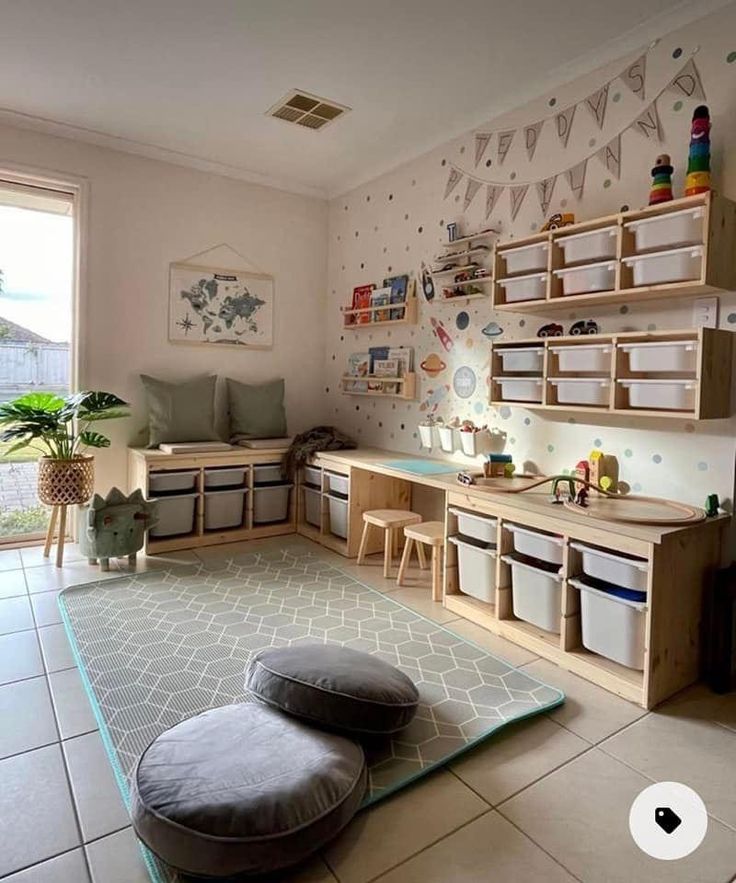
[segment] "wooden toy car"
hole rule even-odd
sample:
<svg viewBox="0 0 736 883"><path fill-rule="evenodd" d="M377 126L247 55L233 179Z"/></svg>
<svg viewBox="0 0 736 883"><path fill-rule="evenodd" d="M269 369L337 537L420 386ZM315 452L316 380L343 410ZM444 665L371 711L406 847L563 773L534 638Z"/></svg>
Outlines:
<svg viewBox="0 0 736 883"><path fill-rule="evenodd" d="M599 333L600 329L597 323L592 320L579 320L572 325L568 334L575 336Z"/></svg>
<svg viewBox="0 0 736 883"><path fill-rule="evenodd" d="M575 217L574 213L554 213L541 228L541 232L558 229L562 227L571 225L575 223Z"/></svg>
<svg viewBox="0 0 736 883"><path fill-rule="evenodd" d="M550 323L543 326L537 331L537 336L541 338L554 337L559 337L563 336L564 332L563 326L556 323Z"/></svg>

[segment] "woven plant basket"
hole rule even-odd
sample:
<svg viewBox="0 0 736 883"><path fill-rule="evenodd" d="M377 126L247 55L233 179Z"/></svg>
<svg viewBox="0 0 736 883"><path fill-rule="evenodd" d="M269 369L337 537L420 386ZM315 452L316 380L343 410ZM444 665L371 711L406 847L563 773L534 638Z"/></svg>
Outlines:
<svg viewBox="0 0 736 883"><path fill-rule="evenodd" d="M38 465L38 495L41 502L52 506L82 504L88 501L94 493L94 458L90 456L79 456L71 460L57 460L45 457L40 459Z"/></svg>

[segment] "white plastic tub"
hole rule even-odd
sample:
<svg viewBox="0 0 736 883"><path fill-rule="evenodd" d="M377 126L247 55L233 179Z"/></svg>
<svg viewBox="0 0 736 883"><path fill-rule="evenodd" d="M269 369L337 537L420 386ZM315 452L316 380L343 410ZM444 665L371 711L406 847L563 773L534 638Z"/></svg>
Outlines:
<svg viewBox="0 0 736 883"><path fill-rule="evenodd" d="M438 431L440 446L443 451L449 453L453 453L456 448L456 430L454 427L446 426L439 426Z"/></svg>
<svg viewBox="0 0 736 883"><path fill-rule="evenodd" d="M572 404L598 406L608 406L610 398L610 383L609 379L584 378L559 378L549 378L549 383L555 387L558 404Z"/></svg>
<svg viewBox="0 0 736 883"><path fill-rule="evenodd" d="M239 489L215 490L205 493L204 502L204 524L205 530L215 530L242 526L244 519L244 505L247 492L246 488Z"/></svg>
<svg viewBox="0 0 736 883"><path fill-rule="evenodd" d="M502 254L508 274L529 273L533 271L544 270L547 266L548 242L540 242L513 249L504 250Z"/></svg>
<svg viewBox="0 0 736 883"><path fill-rule="evenodd" d="M303 466L303 481L304 483L316 488L321 488L322 480L322 472L319 468L308 466Z"/></svg>
<svg viewBox="0 0 736 883"><path fill-rule="evenodd" d="M505 295L505 301L510 303L522 301L544 299L546 296L547 272L515 277L509 277L498 280L498 285L504 289Z"/></svg>
<svg viewBox="0 0 736 883"><path fill-rule="evenodd" d="M289 499L292 486L290 483L256 486L253 491L253 524L261 524L284 521L288 518Z"/></svg>
<svg viewBox="0 0 736 883"><path fill-rule="evenodd" d="M464 537L470 538L484 543L496 545L497 535L497 527L498 523L496 519L471 513L463 510L452 507L448 511L457 517L458 521L458 531Z"/></svg>
<svg viewBox="0 0 736 883"><path fill-rule="evenodd" d="M662 284L666 283L699 279L701 274L703 246L691 246L683 248L626 257L622 259L624 264L633 270L633 286Z"/></svg>
<svg viewBox="0 0 736 883"><path fill-rule="evenodd" d="M563 551L564 541L562 537L536 531L513 524L508 523L504 525L507 530L513 534L514 550L519 553L555 565L561 565L563 560Z"/></svg>
<svg viewBox="0 0 736 883"><path fill-rule="evenodd" d="M217 468L205 469L204 474L204 485L206 489L221 487L232 487L241 486L245 483L246 477L247 467L227 467L223 468Z"/></svg>
<svg viewBox="0 0 736 883"><path fill-rule="evenodd" d="M608 552L573 541L570 547L582 553L582 564L583 572L589 576L623 588L639 591L646 591L647 583L648 563L644 560L617 553Z"/></svg>
<svg viewBox="0 0 736 883"><path fill-rule="evenodd" d="M193 493L158 498L157 505L158 523L150 528L150 537L166 537L193 533L194 528L195 508L198 493Z"/></svg>
<svg viewBox="0 0 736 883"><path fill-rule="evenodd" d="M319 489L304 485L303 487L304 501L304 518L307 523L319 528L321 524L321 502L322 496Z"/></svg>
<svg viewBox="0 0 736 883"><path fill-rule="evenodd" d="M699 244L703 242L705 208L700 206L632 221L625 223L624 227L634 234L636 251L641 252L654 249L670 248L676 246L690 244Z"/></svg>
<svg viewBox="0 0 736 883"><path fill-rule="evenodd" d="M544 351L544 347L515 347L503 348L497 347L493 350L500 356L504 372L532 372L541 373L543 369Z"/></svg>
<svg viewBox="0 0 736 883"><path fill-rule="evenodd" d="M617 226L613 226L584 232L568 236L561 237L556 240L564 253L564 260L566 265L616 258L617 242Z"/></svg>
<svg viewBox="0 0 736 883"><path fill-rule="evenodd" d="M614 289L616 261L605 261L597 263L555 270L553 272L562 281L563 295L569 295L607 291Z"/></svg>
<svg viewBox="0 0 736 883"><path fill-rule="evenodd" d="M149 489L152 494L175 492L186 492L194 489L198 470L183 470L181 471L172 471L156 473L152 471L149 475Z"/></svg>
<svg viewBox="0 0 736 883"><path fill-rule="evenodd" d="M611 355L613 348L613 344L585 344L583 345L556 346L550 345L549 350L557 356L559 371L564 372L587 372L591 373L602 372L610 373L611 363Z"/></svg>
<svg viewBox="0 0 736 883"><path fill-rule="evenodd" d="M695 400L697 388L697 382L689 380L665 379L632 379L616 381L628 392L628 403L630 408L684 411L693 411L695 407Z"/></svg>
<svg viewBox="0 0 736 883"><path fill-rule="evenodd" d="M646 604L623 599L592 587L581 581L572 579L569 584L581 591L581 626L583 646L592 651L632 669L644 670Z"/></svg>
<svg viewBox="0 0 736 883"><path fill-rule="evenodd" d="M460 537L449 537L449 541L457 547L459 575L459 587L461 592L482 601L491 603L495 602L496 572L496 551L467 541Z"/></svg>
<svg viewBox="0 0 736 883"><path fill-rule="evenodd" d="M418 428L420 439L420 443L422 447L430 449L434 446L433 434L434 426L424 424L420 424Z"/></svg>
<svg viewBox="0 0 736 883"><path fill-rule="evenodd" d="M326 491L347 497L349 493L349 476L325 470L324 474L326 479Z"/></svg>
<svg viewBox="0 0 736 883"><path fill-rule="evenodd" d="M561 615L561 578L560 574L518 560L511 556L503 556L501 560L511 566L512 574L512 603L514 616L550 632L559 634Z"/></svg>
<svg viewBox="0 0 736 883"><path fill-rule="evenodd" d="M256 465L253 467L254 471L254 485L268 484L272 484L283 480L282 468L279 462L274 464L268 464Z"/></svg>
<svg viewBox="0 0 736 883"><path fill-rule="evenodd" d="M486 429L475 432L470 432L458 431L461 445L461 449L464 454L471 457L488 454L497 453L502 453L504 449L507 435L504 432L496 430L492 431Z"/></svg>
<svg viewBox="0 0 736 883"><path fill-rule="evenodd" d="M525 401L541 403L543 383L541 379L533 378L504 378L499 377L494 378L501 388L501 398L505 401Z"/></svg>
<svg viewBox="0 0 736 883"><path fill-rule="evenodd" d="M694 372L696 368L698 344L696 340L683 340L681 341L662 341L635 343L620 343L619 347L628 357L628 367L631 372Z"/></svg>
<svg viewBox="0 0 736 883"><path fill-rule="evenodd" d="M348 501L341 497L329 494L324 495L328 497L330 532L339 537L346 539L348 534Z"/></svg>

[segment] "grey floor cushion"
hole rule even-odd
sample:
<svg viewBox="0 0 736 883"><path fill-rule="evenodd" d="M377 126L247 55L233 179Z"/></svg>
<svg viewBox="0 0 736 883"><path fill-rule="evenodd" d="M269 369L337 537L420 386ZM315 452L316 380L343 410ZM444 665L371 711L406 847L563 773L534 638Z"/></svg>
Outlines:
<svg viewBox="0 0 736 883"><path fill-rule="evenodd" d="M316 729L259 703L222 706L183 721L157 737L142 754L134 774L131 792L131 812L135 831L147 846L168 864L191 875L221 877L238 874L262 874L297 863L319 849L347 824L361 804L366 786L366 767L362 748L352 740Z"/></svg>
<svg viewBox="0 0 736 883"><path fill-rule="evenodd" d="M254 655L246 675L246 687L263 701L283 711L322 726L354 734L376 735L393 733L407 726L416 714L419 698L417 687L402 671L377 656L332 644L305 644L288 647L266 649Z"/></svg>

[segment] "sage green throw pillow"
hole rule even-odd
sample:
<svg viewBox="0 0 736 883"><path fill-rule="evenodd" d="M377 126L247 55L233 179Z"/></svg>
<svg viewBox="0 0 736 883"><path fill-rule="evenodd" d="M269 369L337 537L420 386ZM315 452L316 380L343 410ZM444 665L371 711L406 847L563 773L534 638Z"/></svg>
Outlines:
<svg viewBox="0 0 736 883"><path fill-rule="evenodd" d="M149 417L149 448L154 448L163 443L176 443L210 441L219 441L215 426L215 398L216 376L202 376L179 383L166 382L147 375L140 375L146 391Z"/></svg>
<svg viewBox="0 0 736 883"><path fill-rule="evenodd" d="M286 415L284 405L284 396L285 384L283 379L255 385L249 385L227 378L227 384L230 420L230 436L231 442L240 438L284 438L287 434Z"/></svg>

